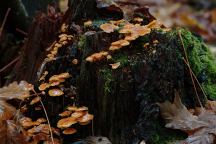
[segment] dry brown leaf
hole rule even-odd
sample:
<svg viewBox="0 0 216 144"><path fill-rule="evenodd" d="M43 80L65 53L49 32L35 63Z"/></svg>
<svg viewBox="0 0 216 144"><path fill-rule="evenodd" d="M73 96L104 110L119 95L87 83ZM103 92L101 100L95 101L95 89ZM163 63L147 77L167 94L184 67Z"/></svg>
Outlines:
<svg viewBox="0 0 216 144"><path fill-rule="evenodd" d="M24 131L21 126L17 123L16 123L12 120L8 120L6 121L7 125L6 138L6 142L5 144L24 144L28 142L26 141L30 138L22 132L24 132ZM3 144L5 143L2 143L2 138L1 140L1 144Z"/></svg>
<svg viewBox="0 0 216 144"><path fill-rule="evenodd" d="M202 109L199 115L197 116L191 114L182 103L180 97L178 93L175 93L174 103L171 103L167 101L163 103L158 104L160 107L162 117L166 120L167 124L166 125L167 128L178 129L188 133L189 137L184 141L188 144L213 144L214 140L215 140L216 130L216 116L214 112L208 110Z"/></svg>
<svg viewBox="0 0 216 144"><path fill-rule="evenodd" d="M14 82L10 84L7 86L0 88L0 98L1 100L16 99L14 98L18 99L23 100L28 97L30 96L29 92L32 88L32 86L28 83L26 81L22 81L18 84L17 82Z"/></svg>

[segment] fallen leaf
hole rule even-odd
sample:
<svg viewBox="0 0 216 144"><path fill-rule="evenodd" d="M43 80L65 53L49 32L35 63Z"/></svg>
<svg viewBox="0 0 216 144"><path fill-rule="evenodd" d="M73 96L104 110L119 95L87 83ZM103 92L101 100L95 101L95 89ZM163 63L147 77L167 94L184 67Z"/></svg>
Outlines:
<svg viewBox="0 0 216 144"><path fill-rule="evenodd" d="M201 111L198 116L192 115L182 103L179 95L176 91L174 101L175 102L171 103L167 101L163 103L159 103L160 108L162 117L165 119L167 124L165 125L167 128L178 129L188 133L189 137L184 141L188 144L213 144L214 140L215 140L216 130L216 116L214 112L209 110L201 109Z"/></svg>

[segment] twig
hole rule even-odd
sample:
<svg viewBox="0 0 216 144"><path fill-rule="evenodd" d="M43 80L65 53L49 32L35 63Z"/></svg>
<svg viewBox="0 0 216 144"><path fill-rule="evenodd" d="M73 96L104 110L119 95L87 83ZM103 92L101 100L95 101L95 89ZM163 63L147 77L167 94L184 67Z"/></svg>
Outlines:
<svg viewBox="0 0 216 144"><path fill-rule="evenodd" d="M27 35L29 34L24 31L18 28L16 28L16 31L26 36L29 36Z"/></svg>
<svg viewBox="0 0 216 144"><path fill-rule="evenodd" d="M10 12L11 8L8 8L4 18L2 24L0 28L0 37L1 37L3 29L7 20L8 16Z"/></svg>
<svg viewBox="0 0 216 144"><path fill-rule="evenodd" d="M0 73L7 69L8 68L20 59L20 56L17 57L8 64L2 68L0 69Z"/></svg>
<svg viewBox="0 0 216 144"><path fill-rule="evenodd" d="M178 34L180 38L181 42L185 57L185 59L188 65L189 69L189 71L192 82L195 93L199 104L200 104L201 108L203 108L202 104L199 97L196 86L194 80L192 73L192 70L190 66L187 54L183 41L181 34L180 30L179 32L178 30Z"/></svg>
<svg viewBox="0 0 216 144"><path fill-rule="evenodd" d="M207 97L203 88L198 80L196 76L192 70L191 68L191 70L192 74L194 78L199 86L202 92L205 97L206 101L207 99ZM188 67L189 69L190 67L186 60L185 59L184 57L183 59L185 63Z"/></svg>
<svg viewBox="0 0 216 144"><path fill-rule="evenodd" d="M40 99L40 102L44 111L47 121L49 127L50 135L52 142L54 144L54 140L52 131L49 119L47 112L44 105L42 101ZM31 90L34 92L39 98L39 96L35 90L33 89Z"/></svg>

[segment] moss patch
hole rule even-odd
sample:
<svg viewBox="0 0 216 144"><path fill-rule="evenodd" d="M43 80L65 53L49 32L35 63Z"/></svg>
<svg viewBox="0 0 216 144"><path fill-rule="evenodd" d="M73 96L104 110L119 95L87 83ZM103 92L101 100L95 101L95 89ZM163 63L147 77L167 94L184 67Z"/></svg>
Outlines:
<svg viewBox="0 0 216 144"><path fill-rule="evenodd" d="M100 70L100 74L105 82L104 83L104 91L105 95L109 94L111 91L112 85L111 85L114 80L114 78L112 74L112 70L108 68L105 68Z"/></svg>
<svg viewBox="0 0 216 144"><path fill-rule="evenodd" d="M120 62L121 65L119 66L123 67L127 66L129 63L127 55L122 53L118 53L116 54L112 57L115 63L116 62Z"/></svg>
<svg viewBox="0 0 216 144"><path fill-rule="evenodd" d="M185 47L188 55L190 65L193 71L196 75L202 85L207 96L211 98L216 99L216 62L212 54L209 49L204 43L201 39L193 35L193 34L186 30L182 29L180 29Z"/></svg>

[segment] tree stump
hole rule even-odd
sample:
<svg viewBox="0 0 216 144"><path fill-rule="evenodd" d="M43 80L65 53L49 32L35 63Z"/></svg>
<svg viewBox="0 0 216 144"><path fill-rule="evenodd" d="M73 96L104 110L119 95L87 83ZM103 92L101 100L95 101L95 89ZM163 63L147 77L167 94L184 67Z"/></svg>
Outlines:
<svg viewBox="0 0 216 144"><path fill-rule="evenodd" d="M111 59L93 63L87 62L86 57L94 53L107 50L112 42L120 38L119 34L115 32L109 34L101 31L99 27L101 23L122 18L122 12L114 12L104 9L97 9L95 0L73 0L69 2L69 9L65 15L64 22L69 24L69 33L75 36L73 43L61 49L58 55L59 59L55 61L48 63L45 70L49 71L49 76L64 72L68 72L73 75L64 85L70 92L72 86L77 86L77 93L76 104L88 106L90 113L94 114L94 129L95 135L102 135L107 137L111 140L113 144L137 144L144 139L147 143L156 144L162 144L172 140L184 138L184 134L178 131L171 130L164 128L164 122L160 116L159 112L159 108L156 103L168 100L172 101L174 96L174 92L178 91L181 95L182 100L185 105L189 107L193 107L199 104L197 96L195 95L194 86L196 87L199 99L204 104L206 99L197 82L192 83L189 69L183 59L185 56L184 49L188 56L191 67L205 91L206 95L210 98L215 98L216 72L215 61L210 54L207 47L203 44L202 40L184 29L177 29L166 32L162 30L152 30L150 34L140 37L123 49L113 53ZM44 98L45 106L48 110L49 117L54 125L57 120L56 115L65 108L67 102L62 98L56 99ZM86 127L78 134L82 138L91 135L91 130ZM84 27L83 23L90 19L94 24L94 31ZM147 11L141 11L140 15L147 24L150 17ZM110 64L120 62L120 66L116 69L112 69ZM79 61L78 65L72 67L71 60L75 58ZM65 96L69 95L65 90ZM102 11L108 12L105 15ZM55 110L50 108L55 106ZM31 78L35 77L35 71L34 74Z"/></svg>

